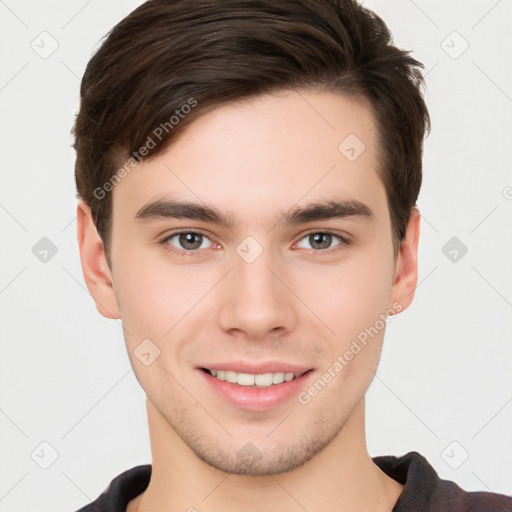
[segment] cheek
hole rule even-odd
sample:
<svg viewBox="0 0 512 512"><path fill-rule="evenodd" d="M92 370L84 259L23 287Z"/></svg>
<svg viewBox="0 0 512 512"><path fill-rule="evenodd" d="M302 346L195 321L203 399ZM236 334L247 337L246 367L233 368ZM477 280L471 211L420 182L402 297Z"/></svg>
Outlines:
<svg viewBox="0 0 512 512"><path fill-rule="evenodd" d="M143 336L163 340L165 336L194 305L204 293L204 288L208 283L200 284L205 280L200 277L192 265L171 266L160 254L148 261L147 251L124 252L127 256L116 261L117 272L115 284L123 322L130 333L136 333L137 337Z"/></svg>
<svg viewBox="0 0 512 512"><path fill-rule="evenodd" d="M336 266L323 268L318 267L303 290L301 295L327 326L336 340L337 350L341 349L363 330L371 326L387 311L391 285L392 270L391 259L379 258L382 248L375 247L375 251L366 249L353 254L345 261Z"/></svg>
<svg viewBox="0 0 512 512"><path fill-rule="evenodd" d="M347 405L353 401L353 406L366 391L372 380L379 361L386 325L390 287L389 266L372 257L371 266L369 261L361 261L356 265L345 266L330 282L328 294L320 298L319 309L322 319L334 332L327 343L322 378L331 379L333 385L329 384L330 392L324 396L329 404L338 404L341 396Z"/></svg>

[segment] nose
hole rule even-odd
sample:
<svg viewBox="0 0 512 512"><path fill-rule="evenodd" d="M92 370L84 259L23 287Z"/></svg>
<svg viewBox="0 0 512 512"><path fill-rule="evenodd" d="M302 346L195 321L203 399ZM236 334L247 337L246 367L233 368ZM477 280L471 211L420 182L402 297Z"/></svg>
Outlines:
<svg viewBox="0 0 512 512"><path fill-rule="evenodd" d="M289 332L294 329L298 317L296 309L299 301L294 295L292 290L291 277L283 265L279 265L278 259L272 257L271 251L263 251L255 261L246 260L237 254L234 255L233 267L223 284L219 317L220 326L225 332L252 340L261 340L273 335Z"/></svg>

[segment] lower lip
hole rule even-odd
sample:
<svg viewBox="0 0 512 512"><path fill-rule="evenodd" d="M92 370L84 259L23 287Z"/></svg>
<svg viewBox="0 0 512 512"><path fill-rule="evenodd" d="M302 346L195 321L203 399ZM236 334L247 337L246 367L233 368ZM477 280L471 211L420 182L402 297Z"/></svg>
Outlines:
<svg viewBox="0 0 512 512"><path fill-rule="evenodd" d="M198 368L199 372L210 386L224 399L236 407L239 408L258 412L270 410L277 407L298 394L314 372L310 370L299 377L290 381L264 388L260 388L248 386L242 386L221 380Z"/></svg>

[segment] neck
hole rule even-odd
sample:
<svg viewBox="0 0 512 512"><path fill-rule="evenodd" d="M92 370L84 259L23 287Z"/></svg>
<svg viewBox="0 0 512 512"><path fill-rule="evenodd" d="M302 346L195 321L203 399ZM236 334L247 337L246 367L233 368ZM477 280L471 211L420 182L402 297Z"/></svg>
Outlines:
<svg viewBox="0 0 512 512"><path fill-rule="evenodd" d="M403 486L383 473L373 462L367 451L364 426L364 398L334 440L305 464L289 472L266 476L251 476L225 473L200 460L172 429L148 398L147 405L152 454L152 473L150 482L146 491L130 502L126 512L137 512L175 510L226 511L267 512L270 508L284 512L305 509L309 512L342 510L346 512L390 512L402 491Z"/></svg>

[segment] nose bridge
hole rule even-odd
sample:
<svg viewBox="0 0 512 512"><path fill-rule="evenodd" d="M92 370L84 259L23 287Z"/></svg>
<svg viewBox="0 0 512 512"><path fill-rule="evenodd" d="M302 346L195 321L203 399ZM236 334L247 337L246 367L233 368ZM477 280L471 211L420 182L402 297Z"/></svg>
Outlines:
<svg viewBox="0 0 512 512"><path fill-rule="evenodd" d="M278 279L280 264L276 252L269 247L265 247L252 236L247 236L236 248L236 253L233 258L233 269L230 273L231 279L228 285L229 289L220 316L223 329L228 330L235 329L245 331L246 335L252 338L260 338L270 331L279 328L290 329L295 319L294 307L291 300L290 292L281 280L287 280L282 276Z"/></svg>
<svg viewBox="0 0 512 512"><path fill-rule="evenodd" d="M240 292L251 295L254 300L262 296L267 302L272 300L281 293L277 288L279 283L271 269L276 266L276 259L271 257L270 251L266 251L260 255L253 261L249 262L240 257L235 261L234 268L234 278L236 282L236 287Z"/></svg>
<svg viewBox="0 0 512 512"><path fill-rule="evenodd" d="M282 293L280 289L282 285L270 269L279 267L279 263L277 258L269 243L265 242L265 247L261 244L252 236L248 236L236 247L236 256L234 259L234 278L236 282L236 288L240 294L247 294L247 299L258 302L262 301L270 306ZM240 295L237 299L244 299Z"/></svg>

